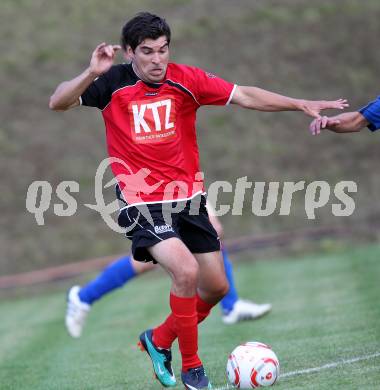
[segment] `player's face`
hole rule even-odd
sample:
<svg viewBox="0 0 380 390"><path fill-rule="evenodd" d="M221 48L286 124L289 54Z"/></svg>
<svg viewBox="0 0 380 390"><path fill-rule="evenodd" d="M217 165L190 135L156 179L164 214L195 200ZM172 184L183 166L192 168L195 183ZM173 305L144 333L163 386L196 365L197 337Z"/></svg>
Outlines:
<svg viewBox="0 0 380 390"><path fill-rule="evenodd" d="M135 70L140 78L145 81L155 83L162 81L165 76L167 67L169 60L169 48L166 36L163 36L155 40L151 39L146 39L137 46L134 53L129 47L127 53L132 60Z"/></svg>

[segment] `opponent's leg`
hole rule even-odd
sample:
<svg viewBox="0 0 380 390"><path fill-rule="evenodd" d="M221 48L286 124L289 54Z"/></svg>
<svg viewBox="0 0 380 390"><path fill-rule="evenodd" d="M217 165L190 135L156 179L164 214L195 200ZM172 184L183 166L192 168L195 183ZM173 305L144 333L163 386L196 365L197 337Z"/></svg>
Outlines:
<svg viewBox="0 0 380 390"><path fill-rule="evenodd" d="M222 252L224 266L225 272L229 285L229 289L227 293L223 298L220 303L223 313L228 313L233 309L234 305L239 299L237 291L235 286L233 274L233 270L232 265L228 257L227 251L223 247Z"/></svg>
<svg viewBox="0 0 380 390"><path fill-rule="evenodd" d="M222 314L222 319L225 324L234 324L243 320L252 320L257 319L268 313L271 309L272 305L268 303L260 304L247 300L240 299L235 286L233 275L233 268L228 256L227 250L223 249L222 252L225 271L229 284L229 290L225 297L221 300Z"/></svg>
<svg viewBox="0 0 380 390"><path fill-rule="evenodd" d="M132 261L131 256L125 256L111 263L95 278L82 287L79 292L79 299L83 302L91 305L108 293L116 289L121 287L130 280L134 278L137 274Z"/></svg>
<svg viewBox="0 0 380 390"><path fill-rule="evenodd" d="M74 286L69 290L67 298L67 307L65 321L66 328L68 332L72 337L77 338L81 336L85 323L85 321L93 303L114 290L123 286L128 282L137 276L154 268L153 263L145 263L137 262L130 256L125 256L115 261L109 265L94 279L82 287Z"/></svg>

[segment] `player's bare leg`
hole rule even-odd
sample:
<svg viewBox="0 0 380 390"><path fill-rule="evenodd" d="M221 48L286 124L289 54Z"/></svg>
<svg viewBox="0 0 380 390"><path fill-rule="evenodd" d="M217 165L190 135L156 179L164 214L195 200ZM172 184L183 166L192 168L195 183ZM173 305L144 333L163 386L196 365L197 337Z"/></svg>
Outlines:
<svg viewBox="0 0 380 390"><path fill-rule="evenodd" d="M220 301L228 291L229 287L224 268L222 256L220 251L215 252L194 254L195 257L199 265L199 276L197 288L198 295L206 302L214 305Z"/></svg>
<svg viewBox="0 0 380 390"><path fill-rule="evenodd" d="M148 272L156 268L157 268L156 265L151 262L142 262L136 261L131 255L131 263L133 268L138 275Z"/></svg>
<svg viewBox="0 0 380 390"><path fill-rule="evenodd" d="M196 258L193 255L180 239L173 237L160 242L148 249L150 253L154 258L168 273L172 280L171 293L179 296L186 297L194 296L196 292L199 268Z"/></svg>

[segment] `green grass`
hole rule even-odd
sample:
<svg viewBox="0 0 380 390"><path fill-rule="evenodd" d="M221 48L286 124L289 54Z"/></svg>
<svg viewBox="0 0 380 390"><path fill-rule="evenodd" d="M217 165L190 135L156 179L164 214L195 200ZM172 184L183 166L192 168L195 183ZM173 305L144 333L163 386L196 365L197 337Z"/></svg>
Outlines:
<svg viewBox="0 0 380 390"><path fill-rule="evenodd" d="M249 340L258 340L272 345L280 360L282 373L322 366L326 364L380 352L380 307L379 303L380 249L379 245L331 254L321 254L299 259L279 259L267 261L237 263L235 267L237 284L242 297L273 302L273 313L258 321L241 323L234 326L222 325L218 310L201 326L200 334L201 354L213 383L217 386L226 386L225 367L228 354L239 343ZM136 347L137 336L143 330L163 320L168 310L167 301L168 280L163 273L145 275L99 303L92 310L83 337L76 341L66 335L63 325L63 315L65 307L63 290L20 299L0 301L0 386L1 390L66 389L160 389L159 385L153 381L149 360ZM280 379L276 387L282 389L376 389L380 382L380 356L309 374L295 375ZM178 378L179 368L179 356L174 347L174 367Z"/></svg>

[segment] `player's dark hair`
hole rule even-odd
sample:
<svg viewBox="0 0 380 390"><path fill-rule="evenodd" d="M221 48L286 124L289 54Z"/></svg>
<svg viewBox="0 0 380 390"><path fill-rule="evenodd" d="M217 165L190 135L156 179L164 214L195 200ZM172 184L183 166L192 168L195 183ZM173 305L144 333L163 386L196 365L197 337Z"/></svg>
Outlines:
<svg viewBox="0 0 380 390"><path fill-rule="evenodd" d="M122 29L121 38L121 44L123 49L126 50L129 45L134 52L138 45L146 39L157 39L162 36L166 36L169 45L170 42L171 34L170 28L165 19L148 12L141 12L127 22Z"/></svg>

